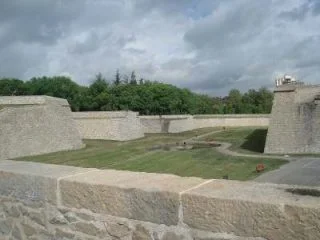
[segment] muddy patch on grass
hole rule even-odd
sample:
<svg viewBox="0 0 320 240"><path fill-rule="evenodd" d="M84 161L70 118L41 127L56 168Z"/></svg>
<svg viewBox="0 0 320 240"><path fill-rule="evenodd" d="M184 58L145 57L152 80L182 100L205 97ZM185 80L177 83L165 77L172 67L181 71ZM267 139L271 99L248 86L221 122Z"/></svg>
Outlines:
<svg viewBox="0 0 320 240"><path fill-rule="evenodd" d="M180 143L170 144L163 144L155 145L147 149L149 151L160 151L158 150L167 151L176 151L180 150L181 151L186 150L199 149L208 148L212 148L221 146L221 144L211 143L204 142L202 143L193 143L181 142L183 143L178 142Z"/></svg>

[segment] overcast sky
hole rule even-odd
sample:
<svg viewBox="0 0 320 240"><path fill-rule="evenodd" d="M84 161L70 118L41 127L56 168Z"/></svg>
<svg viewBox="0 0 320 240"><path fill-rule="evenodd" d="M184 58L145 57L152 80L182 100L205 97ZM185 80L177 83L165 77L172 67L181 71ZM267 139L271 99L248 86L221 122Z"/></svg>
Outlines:
<svg viewBox="0 0 320 240"><path fill-rule="evenodd" d="M108 79L112 79L118 67L123 74L135 70L139 77L170 83L196 91L216 95L225 95L231 88L238 88L244 91L250 88L273 87L275 76L287 73L291 74L310 83L316 83L320 78L320 0L0 0L0 77L14 77L24 79L42 75L67 75L80 84L89 84L98 72L103 73Z"/></svg>

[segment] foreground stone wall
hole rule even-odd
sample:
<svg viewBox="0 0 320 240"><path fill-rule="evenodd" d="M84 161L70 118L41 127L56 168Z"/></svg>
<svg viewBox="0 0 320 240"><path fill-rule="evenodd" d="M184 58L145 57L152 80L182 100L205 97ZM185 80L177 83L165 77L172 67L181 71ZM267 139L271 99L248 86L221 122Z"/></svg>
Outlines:
<svg viewBox="0 0 320 240"><path fill-rule="evenodd" d="M79 130L83 139L101 139L112 140L125 141L139 138L144 137L144 132L141 124L136 112L126 111L121 111L117 112L74 112L73 117Z"/></svg>
<svg viewBox="0 0 320 240"><path fill-rule="evenodd" d="M285 85L277 88L276 87L270 123L266 140L265 153L320 153L320 105L316 99L319 94L320 96L320 86L290 85Z"/></svg>
<svg viewBox="0 0 320 240"><path fill-rule="evenodd" d="M145 133L176 133L200 128L213 127L237 127L248 126L267 127L269 124L269 114L229 114L227 115L175 115L153 116L141 116L139 117L143 126Z"/></svg>
<svg viewBox="0 0 320 240"><path fill-rule="evenodd" d="M197 178L183 178L172 175L151 174L109 170L86 169L65 166L49 165L26 162L0 161L0 239L33 239L37 240L50 239L82 239L163 240L218 240L227 239L231 240L302 239L316 240L320 238L320 203L319 198L307 196L293 195L285 190L292 186L221 180L205 180Z"/></svg>
<svg viewBox="0 0 320 240"><path fill-rule="evenodd" d="M73 121L69 105L67 100L44 96L21 96L17 97L0 97L0 159L5 159L31 155L35 155L59 151L66 150L71 150L80 148L84 146L79 133Z"/></svg>

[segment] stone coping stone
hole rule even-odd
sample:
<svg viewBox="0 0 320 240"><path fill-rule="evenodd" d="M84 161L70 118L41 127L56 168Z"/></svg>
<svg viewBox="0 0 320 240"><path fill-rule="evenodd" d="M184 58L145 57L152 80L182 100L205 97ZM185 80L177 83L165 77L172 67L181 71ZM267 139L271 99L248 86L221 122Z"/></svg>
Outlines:
<svg viewBox="0 0 320 240"><path fill-rule="evenodd" d="M263 237L267 239L320 239L320 198L318 197L295 195L285 190L295 186L286 185L266 184L258 184L251 182L244 182L216 180L212 182L187 192L182 197L182 202L184 219L184 223L191 227L209 231L218 232L234 233L236 235L248 237L257 236Z"/></svg>
<svg viewBox="0 0 320 240"><path fill-rule="evenodd" d="M139 116L140 119L145 120L143 119L150 120L154 120L165 119L172 120L187 119L192 118L197 119L201 119L220 118L270 118L270 114L205 114L201 115L163 115L160 117L159 115L143 116Z"/></svg>
<svg viewBox="0 0 320 240"><path fill-rule="evenodd" d="M210 114L206 115L193 115L194 119L202 119L219 118L270 118L270 115L268 114Z"/></svg>
<svg viewBox="0 0 320 240"><path fill-rule="evenodd" d="M298 83L294 84L295 83L291 84L284 84L279 86L274 89L274 92L288 92L295 91L297 89L302 89L315 88L319 88L320 86L320 84L308 84Z"/></svg>
<svg viewBox="0 0 320 240"><path fill-rule="evenodd" d="M90 171L90 169L81 168L48 164L41 164L32 162L28 162L5 160L0 160L0 195L7 196L11 196L16 198L27 204L31 204L35 203L42 204L46 202L56 205L57 203L57 189L58 179L72 175Z"/></svg>
<svg viewBox="0 0 320 240"><path fill-rule="evenodd" d="M156 223L168 225L177 225L179 218L180 193L204 182L205 180L197 178L182 178L174 175L131 172L126 171L104 170L97 170L97 171L64 179L60 182L62 203L64 206L71 207L88 209L94 212Z"/></svg>
<svg viewBox="0 0 320 240"><path fill-rule="evenodd" d="M187 115L187 114L185 115L160 115L162 116L156 115L149 115L139 116L140 119L142 119L149 120L147 119L154 120L161 120L165 119L170 120L176 120L187 119L192 118L192 115Z"/></svg>
<svg viewBox="0 0 320 240"><path fill-rule="evenodd" d="M102 119L125 118L129 117L133 118L138 116L138 114L137 112L129 111L104 111L98 112L73 112L72 114L74 119Z"/></svg>
<svg viewBox="0 0 320 240"><path fill-rule="evenodd" d="M96 213L167 225L167 226L183 224L191 228L219 233L228 233L243 237L262 237L266 239L320 239L320 198L293 194L286 191L297 186L223 180L206 180L198 178L185 178L167 174L142 173L123 171L90 169L28 162L8 161L2 160L0 164L0 195L16 198L26 204L49 203L58 204L59 207L67 207L82 210L90 210ZM300 186L296 188L305 188Z"/></svg>
<svg viewBox="0 0 320 240"><path fill-rule="evenodd" d="M205 185L188 192L188 194L203 196L210 198L225 199L243 201L247 201L261 203L284 204L289 204L307 206L315 207L316 206L320 208L320 198L309 196L296 195L286 191L286 189L299 188L305 188L310 189L309 187L287 185L283 184L275 184L269 183L257 184L254 182L248 182L220 180L215 180ZM315 189L320 190L320 188L311 187L311 189Z"/></svg>
<svg viewBox="0 0 320 240"><path fill-rule="evenodd" d="M94 170L93 168L83 168L70 166L50 164L46 164L34 162L21 161L9 160L0 160L0 171L10 172L20 174L26 174L36 176L44 177L48 178L57 179L64 177L71 176L81 173L83 173Z"/></svg>
<svg viewBox="0 0 320 240"><path fill-rule="evenodd" d="M67 100L66 99L58 98L47 96L1 96L0 99L0 106L9 106L36 105L54 105L65 106L69 106L69 104Z"/></svg>

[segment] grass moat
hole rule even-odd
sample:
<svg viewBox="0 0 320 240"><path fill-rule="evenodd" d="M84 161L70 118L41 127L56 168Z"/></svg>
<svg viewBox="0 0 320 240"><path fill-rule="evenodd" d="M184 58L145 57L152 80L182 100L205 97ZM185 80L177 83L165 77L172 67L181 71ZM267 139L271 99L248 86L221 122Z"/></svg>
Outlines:
<svg viewBox="0 0 320 240"><path fill-rule="evenodd" d="M256 164L264 163L265 171L270 171L278 168L288 162L281 159L271 159L267 156L259 158L245 157L238 157L221 154L216 148L219 145L211 143L213 141L223 141L233 143L231 149L235 151L255 154L262 153L264 145L267 129L253 128L231 128L223 130L216 128L205 128L186 132L174 134L147 134L146 137L138 140L123 142L100 140L84 140L86 147L82 149L73 151L67 151L35 156L20 158L15 160L31 161L45 163L67 165L92 168L125 170L146 172L175 174L181 176L192 176L204 178L226 178L234 180L247 180L255 178L260 174L256 172ZM215 132L204 137L200 140L208 142L208 144L186 144L185 140L211 132Z"/></svg>

